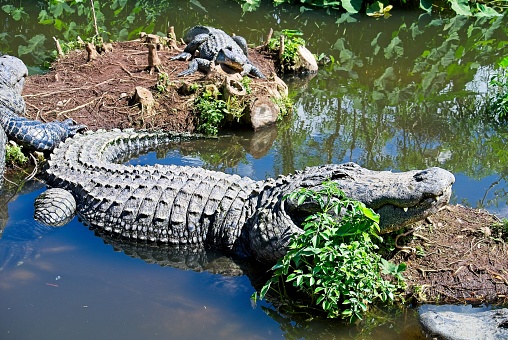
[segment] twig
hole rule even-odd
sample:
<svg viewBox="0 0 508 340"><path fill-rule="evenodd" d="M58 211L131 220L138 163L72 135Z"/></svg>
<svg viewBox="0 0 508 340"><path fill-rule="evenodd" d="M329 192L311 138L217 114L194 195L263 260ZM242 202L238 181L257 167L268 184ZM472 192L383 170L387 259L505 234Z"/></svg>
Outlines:
<svg viewBox="0 0 508 340"><path fill-rule="evenodd" d="M508 285L508 281L504 276L499 273L497 273L489 269L486 270L492 275L499 278L503 281L504 281L505 284Z"/></svg>
<svg viewBox="0 0 508 340"><path fill-rule="evenodd" d="M412 229L402 234L397 235L395 239L395 247L400 250L406 252L409 250L412 252L416 252L416 248L405 246L399 246L398 244L398 240L400 237L404 237L410 235L408 234L414 233L415 229Z"/></svg>
<svg viewBox="0 0 508 340"><path fill-rule="evenodd" d="M90 0L91 4L91 6L93 17L94 26L96 35L98 37L99 35L97 23L96 14L95 15L94 1L92 0Z"/></svg>
<svg viewBox="0 0 508 340"><path fill-rule="evenodd" d="M64 114L78 110L88 105L93 103L98 98L95 98L90 101L81 105L75 107L71 109L66 110L57 112L57 118L58 117ZM47 113L55 112L57 111L54 110Z"/></svg>
<svg viewBox="0 0 508 340"><path fill-rule="evenodd" d="M59 42L57 38L53 36L53 39L55 42L56 47L57 51L59 57L64 57L64 54Z"/></svg>
<svg viewBox="0 0 508 340"><path fill-rule="evenodd" d="M133 74L129 71L120 63L113 63L121 67L121 69L127 73L130 77L133 77ZM142 52L145 53L147 52Z"/></svg>
<svg viewBox="0 0 508 340"><path fill-rule="evenodd" d="M449 268L431 269L424 269L419 267L418 270L422 273L423 277L426 277L426 273L428 272L432 272L449 271L453 271L453 269Z"/></svg>

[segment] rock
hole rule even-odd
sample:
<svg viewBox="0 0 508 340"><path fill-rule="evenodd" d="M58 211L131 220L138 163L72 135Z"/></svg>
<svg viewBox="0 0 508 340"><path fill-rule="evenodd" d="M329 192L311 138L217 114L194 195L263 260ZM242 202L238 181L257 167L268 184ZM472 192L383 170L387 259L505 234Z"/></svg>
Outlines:
<svg viewBox="0 0 508 340"><path fill-rule="evenodd" d="M305 47L300 45L298 48L298 57L299 57L294 67L295 71L300 72L308 72L313 73L318 71L318 67L317 62L313 54Z"/></svg>
<svg viewBox="0 0 508 340"><path fill-rule="evenodd" d="M478 312L474 312L472 308L470 312L457 312L445 310L446 306L433 306L427 311L420 314L420 321L424 330L429 336L449 340L490 339L508 339L508 308Z"/></svg>
<svg viewBox="0 0 508 340"><path fill-rule="evenodd" d="M250 121L252 125L252 128L256 131L262 128L272 125L277 121L280 109L274 102L267 97L259 97L252 101L250 105L249 114Z"/></svg>

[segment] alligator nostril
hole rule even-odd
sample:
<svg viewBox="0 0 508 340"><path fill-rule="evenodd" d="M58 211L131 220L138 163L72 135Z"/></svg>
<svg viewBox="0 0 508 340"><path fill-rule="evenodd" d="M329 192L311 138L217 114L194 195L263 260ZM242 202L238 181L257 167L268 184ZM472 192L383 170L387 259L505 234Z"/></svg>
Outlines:
<svg viewBox="0 0 508 340"><path fill-rule="evenodd" d="M421 182L425 180L427 173L427 171L425 170L420 172L419 172L414 175L413 178L414 178L416 182Z"/></svg>

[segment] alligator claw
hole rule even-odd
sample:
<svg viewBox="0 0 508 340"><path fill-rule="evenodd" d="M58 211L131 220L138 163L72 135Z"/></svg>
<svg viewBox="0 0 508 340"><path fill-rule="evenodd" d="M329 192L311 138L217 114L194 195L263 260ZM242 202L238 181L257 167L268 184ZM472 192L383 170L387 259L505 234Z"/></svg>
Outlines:
<svg viewBox="0 0 508 340"><path fill-rule="evenodd" d="M192 54L191 54L187 52L183 52L179 54L171 58L170 57L170 61L176 60L187 61L192 57Z"/></svg>

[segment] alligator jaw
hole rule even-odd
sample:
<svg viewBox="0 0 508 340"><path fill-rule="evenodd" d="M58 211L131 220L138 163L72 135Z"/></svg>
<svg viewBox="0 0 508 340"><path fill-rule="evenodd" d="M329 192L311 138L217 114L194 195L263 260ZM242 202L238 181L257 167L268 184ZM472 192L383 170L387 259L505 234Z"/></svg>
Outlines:
<svg viewBox="0 0 508 340"><path fill-rule="evenodd" d="M363 202L367 207L371 208L380 215L380 225L381 233L392 232L435 213L442 207L447 204L450 198L452 185L455 180L454 175L443 169L435 167L424 170L416 170L399 173L393 173L389 171L374 171L363 168L353 163L308 168L304 171L294 176L293 182L299 182L300 186L316 191L320 189L323 182L329 180L336 182L348 197ZM304 218L304 214L309 215L317 209L311 205L304 207L296 207L295 202L289 202L286 206L287 213L291 215L296 224Z"/></svg>

